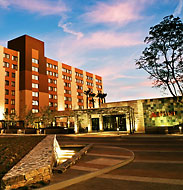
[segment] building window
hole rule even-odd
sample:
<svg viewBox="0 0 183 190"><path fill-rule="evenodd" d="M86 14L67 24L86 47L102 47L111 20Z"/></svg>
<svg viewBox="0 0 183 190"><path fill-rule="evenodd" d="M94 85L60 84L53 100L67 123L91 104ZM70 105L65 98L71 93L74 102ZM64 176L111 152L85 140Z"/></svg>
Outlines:
<svg viewBox="0 0 183 190"><path fill-rule="evenodd" d="M32 109L32 113L38 113L40 111L37 109Z"/></svg>
<svg viewBox="0 0 183 190"><path fill-rule="evenodd" d="M49 86L48 89L49 91L53 91L53 87Z"/></svg>
<svg viewBox="0 0 183 190"><path fill-rule="evenodd" d="M78 85L77 88L78 89L83 90L83 87Z"/></svg>
<svg viewBox="0 0 183 190"><path fill-rule="evenodd" d="M78 102L83 103L83 99L78 99Z"/></svg>
<svg viewBox="0 0 183 190"><path fill-rule="evenodd" d="M7 70L5 73L5 76L9 77L9 72Z"/></svg>
<svg viewBox="0 0 183 190"><path fill-rule="evenodd" d="M96 85L97 88L102 88L102 86L100 85Z"/></svg>
<svg viewBox="0 0 183 190"><path fill-rule="evenodd" d="M71 94L71 91L69 90L64 90L64 93L67 94Z"/></svg>
<svg viewBox="0 0 183 190"><path fill-rule="evenodd" d="M79 105L79 109L84 109L84 106Z"/></svg>
<svg viewBox="0 0 183 190"><path fill-rule="evenodd" d="M5 99L5 104L8 104L9 103L9 99Z"/></svg>
<svg viewBox="0 0 183 190"><path fill-rule="evenodd" d="M83 96L83 93L79 92L77 92L77 96Z"/></svg>
<svg viewBox="0 0 183 190"><path fill-rule="evenodd" d="M15 87L15 82L13 81L11 81L11 86L14 87Z"/></svg>
<svg viewBox="0 0 183 190"><path fill-rule="evenodd" d="M68 69L62 68L62 72L66 72L67 73L72 74L72 71Z"/></svg>
<svg viewBox="0 0 183 190"><path fill-rule="evenodd" d="M57 95L54 95L54 99L57 99Z"/></svg>
<svg viewBox="0 0 183 190"><path fill-rule="evenodd" d="M32 63L34 63L38 64L39 62L37 59L33 58L32 59Z"/></svg>
<svg viewBox="0 0 183 190"><path fill-rule="evenodd" d="M96 79L96 82L101 83L102 83L102 81L98 79Z"/></svg>
<svg viewBox="0 0 183 190"><path fill-rule="evenodd" d="M48 83L52 83L54 81L52 79L48 78Z"/></svg>
<svg viewBox="0 0 183 190"><path fill-rule="evenodd" d="M93 77L87 76L85 77L89 80L93 80Z"/></svg>
<svg viewBox="0 0 183 190"><path fill-rule="evenodd" d="M12 73L12 78L15 78L15 73Z"/></svg>
<svg viewBox="0 0 183 190"><path fill-rule="evenodd" d="M71 110L72 106L71 104L70 104L65 104L65 108L70 108Z"/></svg>
<svg viewBox="0 0 183 190"><path fill-rule="evenodd" d="M54 82L52 83L57 84L57 81L55 80L52 81Z"/></svg>
<svg viewBox="0 0 183 190"><path fill-rule="evenodd" d="M9 81L7 80L5 80L5 85L8 86L9 86Z"/></svg>
<svg viewBox="0 0 183 190"><path fill-rule="evenodd" d="M57 90L56 86L54 89L55 93Z"/></svg>
<svg viewBox="0 0 183 190"><path fill-rule="evenodd" d="M39 102L35 100L33 100L32 103L32 105L38 106L39 104Z"/></svg>
<svg viewBox="0 0 183 190"><path fill-rule="evenodd" d="M32 79L34 80L38 80L38 75L32 75Z"/></svg>
<svg viewBox="0 0 183 190"><path fill-rule="evenodd" d="M89 86L93 86L93 83L89 82L87 82L88 87Z"/></svg>
<svg viewBox="0 0 183 190"><path fill-rule="evenodd" d="M32 66L32 71L38 72L39 69L36 67Z"/></svg>
<svg viewBox="0 0 183 190"><path fill-rule="evenodd" d="M79 77L82 77L83 79L83 74L76 72L75 71L75 75Z"/></svg>
<svg viewBox="0 0 183 190"><path fill-rule="evenodd" d="M67 87L71 87L71 83L68 83L64 82L64 86Z"/></svg>
<svg viewBox="0 0 183 190"><path fill-rule="evenodd" d="M11 99L11 105L15 105L15 99Z"/></svg>
<svg viewBox="0 0 183 190"><path fill-rule="evenodd" d="M18 57L16 56L12 56L12 60L14 61L18 61Z"/></svg>
<svg viewBox="0 0 183 190"><path fill-rule="evenodd" d="M39 93L37 92L32 92L32 96L34 97L38 97L39 95Z"/></svg>
<svg viewBox="0 0 183 190"><path fill-rule="evenodd" d="M32 88L38 88L39 85L35 83L32 83Z"/></svg>
<svg viewBox="0 0 183 190"><path fill-rule="evenodd" d="M11 92L12 97L13 96L15 96L15 91L13 89Z"/></svg>
<svg viewBox="0 0 183 190"><path fill-rule="evenodd" d="M64 100L67 101L72 101L72 98L70 97L64 97Z"/></svg>
<svg viewBox="0 0 183 190"><path fill-rule="evenodd" d="M5 89L5 95L9 95L9 90Z"/></svg>
<svg viewBox="0 0 183 190"><path fill-rule="evenodd" d="M13 64L12 65L12 69L17 69L17 65Z"/></svg>
<svg viewBox="0 0 183 190"><path fill-rule="evenodd" d="M53 99L53 95L51 94L49 94L49 99Z"/></svg>
<svg viewBox="0 0 183 190"><path fill-rule="evenodd" d="M52 107L53 107L53 102L49 102L49 106Z"/></svg>
<svg viewBox="0 0 183 190"><path fill-rule="evenodd" d="M57 103L54 103L54 107L57 107Z"/></svg>
<svg viewBox="0 0 183 190"><path fill-rule="evenodd" d="M11 114L14 114L15 113L15 109L13 109L15 108L11 109Z"/></svg>
<svg viewBox="0 0 183 190"><path fill-rule="evenodd" d="M83 84L84 82L84 81L79 79L75 79L76 83L79 83Z"/></svg>
<svg viewBox="0 0 183 190"><path fill-rule="evenodd" d="M3 62L3 66L9 68L9 63L7 62Z"/></svg>
<svg viewBox="0 0 183 190"><path fill-rule="evenodd" d="M10 55L6 53L4 53L3 57L9 59L10 57Z"/></svg>

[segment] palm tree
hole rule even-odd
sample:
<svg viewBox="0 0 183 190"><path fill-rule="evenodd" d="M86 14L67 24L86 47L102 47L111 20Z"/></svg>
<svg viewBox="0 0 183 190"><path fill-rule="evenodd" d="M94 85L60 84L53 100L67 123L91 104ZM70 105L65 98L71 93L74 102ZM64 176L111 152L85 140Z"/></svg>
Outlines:
<svg viewBox="0 0 183 190"><path fill-rule="evenodd" d="M93 108L95 108L94 102L95 102L94 98L96 94L91 92L90 91L89 97L92 97Z"/></svg>
<svg viewBox="0 0 183 190"><path fill-rule="evenodd" d="M84 93L86 96L86 106L88 109L88 100L90 92L91 92L89 88L86 92L85 90Z"/></svg>
<svg viewBox="0 0 183 190"><path fill-rule="evenodd" d="M99 92L96 97L100 98L99 99L99 108L102 102L102 104L105 103L105 98L107 95L107 93L103 93Z"/></svg>

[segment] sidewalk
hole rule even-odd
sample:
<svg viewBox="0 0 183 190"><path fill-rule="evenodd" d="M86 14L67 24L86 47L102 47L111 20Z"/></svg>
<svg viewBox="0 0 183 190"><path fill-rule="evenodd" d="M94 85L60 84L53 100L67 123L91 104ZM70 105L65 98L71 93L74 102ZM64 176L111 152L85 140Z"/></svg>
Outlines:
<svg viewBox="0 0 183 190"><path fill-rule="evenodd" d="M58 174L60 173L54 173L51 182L48 186L41 188L41 190L54 190L61 189L80 182L93 178L106 173L123 166L131 162L134 158L134 153L129 150L123 148L117 147L94 145L92 149L84 157L79 160L77 164L72 166L64 173Z"/></svg>

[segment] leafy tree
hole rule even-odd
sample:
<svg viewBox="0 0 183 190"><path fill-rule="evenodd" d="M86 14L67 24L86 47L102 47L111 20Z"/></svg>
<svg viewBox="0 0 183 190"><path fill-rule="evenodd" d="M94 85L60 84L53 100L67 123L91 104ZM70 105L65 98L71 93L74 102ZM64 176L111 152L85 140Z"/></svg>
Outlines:
<svg viewBox="0 0 183 190"><path fill-rule="evenodd" d="M38 118L34 112L33 114L31 109L30 111L27 111L29 112L25 115L24 120L25 127L26 127L30 125L30 126L34 126L35 122L38 121Z"/></svg>
<svg viewBox="0 0 183 190"><path fill-rule="evenodd" d="M168 90L171 94L175 98L183 94L183 36L183 24L179 17L175 17L172 15L163 18L163 21L156 25L150 28L149 36L145 38L144 42L149 45L144 50L140 58L136 62L138 69L142 69L146 71L150 75L149 79L154 79L153 86L162 89L163 91Z"/></svg>
<svg viewBox="0 0 183 190"><path fill-rule="evenodd" d="M44 106L46 107L41 108L40 113L40 118L39 118L41 122L43 122L44 125L47 126L55 121L55 110L51 111L49 106Z"/></svg>
<svg viewBox="0 0 183 190"><path fill-rule="evenodd" d="M16 124L18 117L16 113L15 111L15 113L11 113L9 114L8 112L4 112L3 116L4 114L4 117L5 125L8 130L10 126L16 126Z"/></svg>

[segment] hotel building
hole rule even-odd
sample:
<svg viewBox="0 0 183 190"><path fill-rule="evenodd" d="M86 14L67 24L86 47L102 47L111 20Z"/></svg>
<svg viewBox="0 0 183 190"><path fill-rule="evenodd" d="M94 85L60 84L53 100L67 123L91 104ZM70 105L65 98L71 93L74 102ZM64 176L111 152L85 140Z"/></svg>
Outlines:
<svg viewBox="0 0 183 190"><path fill-rule="evenodd" d="M27 111L32 110L33 113L38 113L40 109L46 106L49 106L51 110L55 110L59 111L77 109L86 109L87 107L86 98L83 92L89 90L96 94L103 93L102 77L65 64L61 62L45 57L44 50L44 42L27 35L23 35L15 39L8 41L8 48L0 46L0 98L0 120L4 119L3 113L5 112L10 114L16 112L17 115L21 117L25 109ZM89 101L88 108L92 108L93 106L92 100L90 96ZM95 102L95 107L100 106L97 99Z"/></svg>

